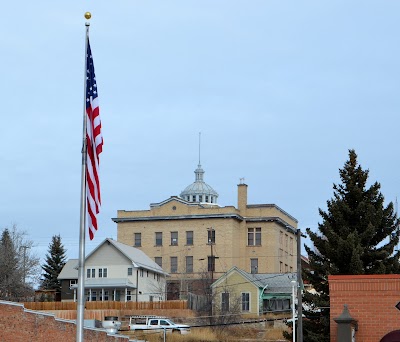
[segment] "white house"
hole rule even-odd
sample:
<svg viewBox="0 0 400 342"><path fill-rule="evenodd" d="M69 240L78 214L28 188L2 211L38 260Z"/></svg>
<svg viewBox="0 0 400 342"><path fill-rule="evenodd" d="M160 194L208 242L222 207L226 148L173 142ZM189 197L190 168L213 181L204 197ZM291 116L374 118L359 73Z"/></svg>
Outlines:
<svg viewBox="0 0 400 342"><path fill-rule="evenodd" d="M164 300L166 289L166 277L168 274L157 264L143 252L138 249L107 238L89 254L85 257L85 287L86 301L143 301ZM61 282L62 288L61 301L76 301L77 295L78 265L78 259L71 259L65 265L58 278Z"/></svg>

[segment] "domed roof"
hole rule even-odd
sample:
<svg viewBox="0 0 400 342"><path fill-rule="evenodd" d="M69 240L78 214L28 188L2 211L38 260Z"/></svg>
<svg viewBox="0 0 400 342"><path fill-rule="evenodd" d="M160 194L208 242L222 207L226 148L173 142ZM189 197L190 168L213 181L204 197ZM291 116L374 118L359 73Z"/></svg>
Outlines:
<svg viewBox="0 0 400 342"><path fill-rule="evenodd" d="M193 172L195 172L195 182L186 187L181 193L180 197L189 202L195 202L208 203L217 204L218 194L211 186L204 182L203 178L204 172L199 162L197 169Z"/></svg>

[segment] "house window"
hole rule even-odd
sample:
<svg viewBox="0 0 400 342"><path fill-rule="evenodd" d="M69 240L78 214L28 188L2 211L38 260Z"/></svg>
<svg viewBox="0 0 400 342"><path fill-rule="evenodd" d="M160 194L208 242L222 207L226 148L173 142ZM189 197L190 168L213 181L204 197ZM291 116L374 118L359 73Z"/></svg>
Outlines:
<svg viewBox="0 0 400 342"><path fill-rule="evenodd" d="M98 271L98 277L101 278L107 278L107 268L99 268Z"/></svg>
<svg viewBox="0 0 400 342"><path fill-rule="evenodd" d="M214 272L215 270L215 256L208 256L208 271L210 272Z"/></svg>
<svg viewBox="0 0 400 342"><path fill-rule="evenodd" d="M110 291L106 290L104 292L104 301L108 301L109 299L109 292Z"/></svg>
<svg viewBox="0 0 400 342"><path fill-rule="evenodd" d="M199 195L199 202L203 202L203 196L201 195Z"/></svg>
<svg viewBox="0 0 400 342"><path fill-rule="evenodd" d="M94 269L87 269L87 278L95 278L95 276L96 270Z"/></svg>
<svg viewBox="0 0 400 342"><path fill-rule="evenodd" d="M69 282L70 285L68 286L72 287L72 286L77 284L77 280L75 279L71 280Z"/></svg>
<svg viewBox="0 0 400 342"><path fill-rule="evenodd" d="M147 277L149 277L149 271L147 269Z"/></svg>
<svg viewBox="0 0 400 342"><path fill-rule="evenodd" d="M290 299L275 298L271 298L271 299L264 300L264 311L270 312L283 311L290 311L290 303L291 303Z"/></svg>
<svg viewBox="0 0 400 342"><path fill-rule="evenodd" d="M133 268L131 267L130 266L127 270L127 274L128 276L132 276L133 272Z"/></svg>
<svg viewBox="0 0 400 342"><path fill-rule="evenodd" d="M127 295L126 299L127 301L131 301L132 299L131 290L127 290Z"/></svg>
<svg viewBox="0 0 400 342"><path fill-rule="evenodd" d="M140 269L140 275L142 278L144 274L144 270L142 269Z"/></svg>
<svg viewBox="0 0 400 342"><path fill-rule="evenodd" d="M96 272L94 271L97 271L93 268L91 271L92 275L91 273L92 278L95 278L95 274Z"/></svg>
<svg viewBox="0 0 400 342"><path fill-rule="evenodd" d="M171 271L171 273L177 273L178 263L178 258L176 257L170 257Z"/></svg>
<svg viewBox="0 0 400 342"><path fill-rule="evenodd" d="M261 244L261 228L248 228L248 246L260 246Z"/></svg>
<svg viewBox="0 0 400 342"><path fill-rule="evenodd" d="M241 303L242 311L250 311L250 293L242 293L241 298Z"/></svg>
<svg viewBox="0 0 400 342"><path fill-rule="evenodd" d="M221 311L224 312L228 312L229 310L229 294L228 292L225 292L221 293Z"/></svg>
<svg viewBox="0 0 400 342"><path fill-rule="evenodd" d="M171 245L175 246L178 245L178 232L171 232Z"/></svg>
<svg viewBox="0 0 400 342"><path fill-rule="evenodd" d="M193 256L186 256L186 273L193 273Z"/></svg>
<svg viewBox="0 0 400 342"><path fill-rule="evenodd" d="M186 231L186 245L193 245L193 231Z"/></svg>
<svg viewBox="0 0 400 342"><path fill-rule="evenodd" d="M163 242L162 232L156 232L155 235L155 245L158 246L162 246Z"/></svg>
<svg viewBox="0 0 400 342"><path fill-rule="evenodd" d="M136 247L140 247L141 245L141 233L134 233L134 246Z"/></svg>
<svg viewBox="0 0 400 342"><path fill-rule="evenodd" d="M205 195L205 202L207 202L208 204L209 200L209 196L207 195Z"/></svg>
<svg viewBox="0 0 400 342"><path fill-rule="evenodd" d="M95 291L91 291L91 301L96 301L97 299L97 292Z"/></svg>
<svg viewBox="0 0 400 342"><path fill-rule="evenodd" d="M214 244L215 242L215 230L213 229L209 229L207 231L208 233L207 238L208 236L207 242L208 240L208 244Z"/></svg>
<svg viewBox="0 0 400 342"><path fill-rule="evenodd" d="M157 281L160 281L160 274L157 274Z"/></svg>
<svg viewBox="0 0 400 342"><path fill-rule="evenodd" d="M155 263L158 264L162 269L162 257L155 257Z"/></svg>
<svg viewBox="0 0 400 342"><path fill-rule="evenodd" d="M250 259L251 263L251 273L254 274L258 273L258 259L256 258L252 259Z"/></svg>

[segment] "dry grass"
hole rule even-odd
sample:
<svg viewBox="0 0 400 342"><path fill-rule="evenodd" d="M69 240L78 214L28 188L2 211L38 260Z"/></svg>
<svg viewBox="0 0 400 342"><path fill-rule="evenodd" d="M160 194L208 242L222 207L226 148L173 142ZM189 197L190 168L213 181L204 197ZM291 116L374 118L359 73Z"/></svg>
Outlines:
<svg viewBox="0 0 400 342"><path fill-rule="evenodd" d="M252 341L269 342L286 341L282 336L283 328L276 328L274 329L270 328L264 331L253 328L240 326L242 327L234 327L222 330L212 330L209 328L198 328L192 329L191 333L186 335L175 334L167 333L167 342L221 342L244 341ZM149 342L158 342L163 341L163 333L144 333L136 332L133 336L140 340L145 340Z"/></svg>

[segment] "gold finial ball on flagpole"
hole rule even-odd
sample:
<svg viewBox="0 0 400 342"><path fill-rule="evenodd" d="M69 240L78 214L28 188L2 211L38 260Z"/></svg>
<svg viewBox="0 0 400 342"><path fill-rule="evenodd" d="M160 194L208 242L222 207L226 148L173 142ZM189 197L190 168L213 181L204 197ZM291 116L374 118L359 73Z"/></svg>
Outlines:
<svg viewBox="0 0 400 342"><path fill-rule="evenodd" d="M87 20L91 19L91 13L90 12L86 12L84 15L84 16Z"/></svg>

